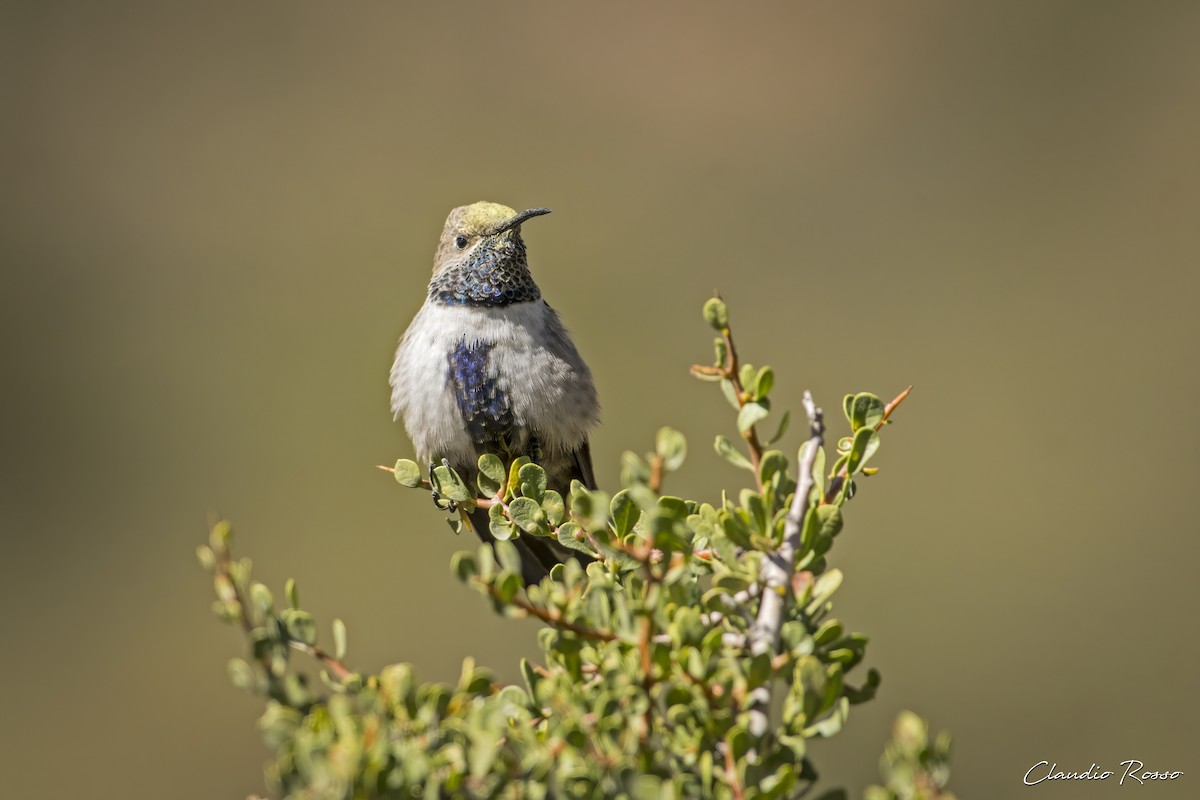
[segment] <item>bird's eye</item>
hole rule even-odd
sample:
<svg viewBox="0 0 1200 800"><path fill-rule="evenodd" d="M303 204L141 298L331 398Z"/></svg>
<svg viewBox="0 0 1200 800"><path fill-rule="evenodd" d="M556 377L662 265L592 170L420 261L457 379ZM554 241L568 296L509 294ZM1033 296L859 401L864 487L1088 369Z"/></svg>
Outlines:
<svg viewBox="0 0 1200 800"><path fill-rule="evenodd" d="M468 237L461 235L455 237L454 243L457 249L461 250L466 248L468 241Z"/></svg>

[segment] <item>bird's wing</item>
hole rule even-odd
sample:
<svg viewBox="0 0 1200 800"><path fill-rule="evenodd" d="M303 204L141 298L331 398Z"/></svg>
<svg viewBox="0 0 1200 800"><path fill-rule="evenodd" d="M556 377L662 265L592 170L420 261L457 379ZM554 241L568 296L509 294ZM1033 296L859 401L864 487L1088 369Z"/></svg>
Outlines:
<svg viewBox="0 0 1200 800"><path fill-rule="evenodd" d="M585 438L572 454L572 478L577 479L586 487L590 489L597 489L591 458L589 441Z"/></svg>

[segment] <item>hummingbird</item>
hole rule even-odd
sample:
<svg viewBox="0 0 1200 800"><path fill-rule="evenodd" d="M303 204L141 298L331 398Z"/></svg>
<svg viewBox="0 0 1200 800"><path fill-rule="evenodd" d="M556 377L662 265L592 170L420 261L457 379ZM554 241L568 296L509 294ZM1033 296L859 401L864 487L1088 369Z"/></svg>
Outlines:
<svg viewBox="0 0 1200 800"><path fill-rule="evenodd" d="M550 213L550 208L534 208L519 212L498 203L480 202L454 209L447 219L438 244L426 299L400 340L390 374L392 412L402 421L420 459L452 466L470 486L474 484L479 456L491 452L506 463L525 455L546 470L547 486L566 497L573 479L595 489L588 436L599 420L599 405L592 376L555 311L547 304L530 272L520 226L528 220ZM522 577L527 585L540 581L555 564L580 555L549 538L524 535L512 540L522 559ZM493 543L486 511L478 508L468 515L472 527L484 542Z"/></svg>

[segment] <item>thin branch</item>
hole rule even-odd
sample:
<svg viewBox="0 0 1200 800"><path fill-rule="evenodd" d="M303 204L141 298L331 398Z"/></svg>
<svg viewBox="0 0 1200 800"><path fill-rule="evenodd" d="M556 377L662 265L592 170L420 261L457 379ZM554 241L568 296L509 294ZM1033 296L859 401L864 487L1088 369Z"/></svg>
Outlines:
<svg viewBox="0 0 1200 800"><path fill-rule="evenodd" d="M650 458L650 466L651 472L648 485L651 491L657 494L661 494L664 476L664 459L660 456L656 454Z"/></svg>
<svg viewBox="0 0 1200 800"><path fill-rule="evenodd" d="M723 746L724 755L725 777L726 782L730 787L734 800L744 800L744 791L737 773L737 766L732 753L732 749L727 745Z"/></svg>
<svg viewBox="0 0 1200 800"><path fill-rule="evenodd" d="M740 365L731 330L727 327L722 330L727 350L727 358L726 379L731 380L740 408L745 406L749 398L748 393L741 383L740 372ZM742 435L748 445L750 458L758 490L761 494L764 489L761 481L760 470L760 465L763 453L763 447L757 435L756 426L752 426Z"/></svg>
<svg viewBox="0 0 1200 800"><path fill-rule="evenodd" d="M735 344L730 327L725 327L720 330L725 346L725 363L719 366L693 365L690 372L697 377L709 376L727 380L731 383L740 411L751 399L751 394L742 384L740 374L740 364ZM765 449L758 437L756 425L751 425L742 435L748 445L749 457L755 477L756 487L761 494L764 490L760 473L760 464ZM720 300L720 294L714 295Z"/></svg>
<svg viewBox="0 0 1200 800"><path fill-rule="evenodd" d="M566 619L562 613L556 610L543 608L532 604L521 596L514 597L506 601L502 599L493 585L481 579L479 581L485 588L489 595L498 600L512 605L554 627L571 632L582 638L598 641L616 641L619 637L611 631L583 626Z"/></svg>
<svg viewBox="0 0 1200 800"><path fill-rule="evenodd" d="M647 747L653 726L653 713L654 703L651 694L654 684L652 671L653 667L652 657L653 621L648 610L642 621L638 644L642 674L642 688L646 695L647 705L641 722L640 739L643 747Z"/></svg>
<svg viewBox="0 0 1200 800"><path fill-rule="evenodd" d="M647 558L643 563L646 579L643 601L643 616L638 643L642 676L642 688L646 696L647 705L641 721L640 739L643 749L648 749L653 728L654 712L653 691L655 684L652 655L653 641L655 637L654 612L659 597L661 577L656 573L648 553ZM648 549L653 550L653 542L648 542Z"/></svg>
<svg viewBox="0 0 1200 800"><path fill-rule="evenodd" d="M746 589L731 595L720 594L715 597L731 612L735 613L752 622L754 617L746 605L753 597L760 595L759 584L755 583Z"/></svg>
<svg viewBox="0 0 1200 800"><path fill-rule="evenodd" d="M650 544L640 547L631 547L614 535L602 544L593 532L584 530L583 534L599 560L605 558L605 551L610 550L619 552L636 560L643 565L648 567L650 563L658 563L662 558L662 552L654 549ZM557 537L557 527L550 527L551 537Z"/></svg>
<svg viewBox="0 0 1200 800"><path fill-rule="evenodd" d="M375 468L388 473L394 475L395 471L394 467L378 464ZM419 484L420 488L432 491L432 485L428 479L421 479Z"/></svg>
<svg viewBox="0 0 1200 800"><path fill-rule="evenodd" d="M640 741L642 749L648 751L650 746L650 738L653 730L654 710L653 690L655 683L653 672L652 652L655 633L654 613L659 597L661 577L653 565L662 560L662 552L653 546L657 543L651 538L644 547L642 562L645 578L642 612L643 616L638 643L642 676L642 688L645 693L647 704L641 720ZM653 489L657 493L661 490L662 470L662 458L654 456L658 486ZM654 552L658 552L658 559L654 558ZM647 752L648 761L653 757Z"/></svg>
<svg viewBox="0 0 1200 800"><path fill-rule="evenodd" d="M289 644L293 649L308 654L319 661L340 680L344 681L355 673L339 660L327 651L316 645L310 645L294 640L289 639Z"/></svg>
<svg viewBox="0 0 1200 800"><path fill-rule="evenodd" d="M810 393L806 390L802 400L810 425L810 434L798 468L797 487L786 519L783 540L777 551L764 559L759 576L762 587L762 594L757 617L749 632L749 646L751 654L773 653L777 650L790 583L806 517L810 510L810 495L814 486L813 471L817 452L823 444L824 426L822 409L817 408ZM769 682L757 692L749 714L749 732L755 739L764 735L768 726L767 710L770 702Z"/></svg>

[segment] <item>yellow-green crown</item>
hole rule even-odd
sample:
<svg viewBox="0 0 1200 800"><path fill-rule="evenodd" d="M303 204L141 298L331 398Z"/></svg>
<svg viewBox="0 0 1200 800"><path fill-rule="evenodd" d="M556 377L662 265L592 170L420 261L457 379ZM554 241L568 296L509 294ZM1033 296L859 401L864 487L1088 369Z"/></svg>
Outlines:
<svg viewBox="0 0 1200 800"><path fill-rule="evenodd" d="M454 209L448 218L446 227L467 235L484 235L517 216L517 210L501 204L483 201Z"/></svg>

